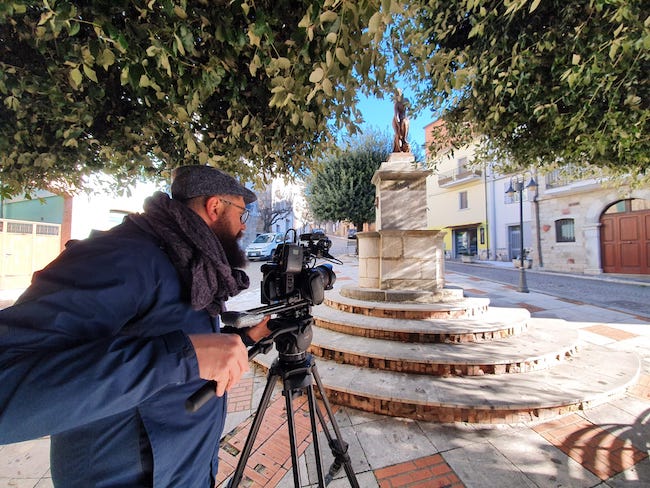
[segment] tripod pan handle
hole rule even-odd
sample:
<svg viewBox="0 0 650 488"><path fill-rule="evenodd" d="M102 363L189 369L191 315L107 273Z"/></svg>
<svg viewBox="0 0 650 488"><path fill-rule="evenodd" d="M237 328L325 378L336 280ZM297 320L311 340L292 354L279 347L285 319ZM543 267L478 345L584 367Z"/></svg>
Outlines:
<svg viewBox="0 0 650 488"><path fill-rule="evenodd" d="M192 413L197 411L206 403L215 396L216 388L217 386L216 381L212 380L205 383L201 388L196 391L189 397L187 399L185 403L185 408L187 412Z"/></svg>

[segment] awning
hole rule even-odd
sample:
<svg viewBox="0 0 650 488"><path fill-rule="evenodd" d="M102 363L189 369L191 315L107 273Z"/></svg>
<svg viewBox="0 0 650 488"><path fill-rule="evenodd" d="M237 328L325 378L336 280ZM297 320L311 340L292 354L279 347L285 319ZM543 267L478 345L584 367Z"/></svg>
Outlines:
<svg viewBox="0 0 650 488"><path fill-rule="evenodd" d="M477 228L482 225L482 221L477 223L470 223L457 225L449 226L445 227L445 228L454 230L458 229L471 228Z"/></svg>

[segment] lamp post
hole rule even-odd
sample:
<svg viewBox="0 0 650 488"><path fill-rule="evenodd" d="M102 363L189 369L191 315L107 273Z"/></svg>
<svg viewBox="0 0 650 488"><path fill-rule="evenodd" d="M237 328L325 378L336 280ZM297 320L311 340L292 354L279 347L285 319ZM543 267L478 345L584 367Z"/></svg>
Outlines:
<svg viewBox="0 0 650 488"><path fill-rule="evenodd" d="M524 186L525 175L519 175L511 178L509 187L506 191L506 194L512 198L516 192L519 194L519 223L520 235L520 271L518 292L527 293L529 292L527 285L525 270L524 234L523 229L523 192L524 188L529 191L534 191L537 185L532 175L527 185Z"/></svg>

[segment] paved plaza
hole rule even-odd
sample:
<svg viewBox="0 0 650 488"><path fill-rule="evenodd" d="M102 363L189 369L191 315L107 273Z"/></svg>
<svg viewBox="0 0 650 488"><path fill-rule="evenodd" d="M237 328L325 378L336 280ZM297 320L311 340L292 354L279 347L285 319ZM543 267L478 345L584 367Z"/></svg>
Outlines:
<svg viewBox="0 0 650 488"><path fill-rule="evenodd" d="M456 423L442 424L386 417L335 406L335 415L344 440L348 443L352 466L361 488L434 487L650 487L650 316L586 304L568 297L557 297L538 292L520 293L513 287L449 270L446 274L446 284L463 287L467 296L489 297L492 307L524 307L535 317L566 319L566 326L578 330L582 341L641 356L642 366L637 384L620 398L554 419L522 424L493 425ZM241 486L294 487L283 397L277 387L267 410ZM220 471L216 486L222 486L233 471L266 382L266 371L255 367L230 394L229 415L222 444ZM0 487L43 488L52 486L49 470L49 439L40 439L0 447ZM297 438L303 486L316 486L313 446L305 401L303 397L294 400ZM343 266L335 266L337 286L357 284L357 259L346 255ZM259 306L259 291L249 290L228 303L231 311ZM329 486L336 488L350 486L342 469ZM333 458L326 442L320 442L326 472ZM650 285L639 283L647 292L650 305Z"/></svg>

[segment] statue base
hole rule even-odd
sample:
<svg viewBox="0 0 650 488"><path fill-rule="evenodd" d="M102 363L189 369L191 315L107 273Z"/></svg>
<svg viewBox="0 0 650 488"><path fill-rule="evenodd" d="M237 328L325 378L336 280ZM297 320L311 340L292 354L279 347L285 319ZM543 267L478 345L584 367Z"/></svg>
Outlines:
<svg viewBox="0 0 650 488"><path fill-rule="evenodd" d="M381 290L416 290L420 292L438 292L444 289L444 266L443 239L444 233L437 230L411 230L385 229L374 232L365 232L357 234L359 253L359 287Z"/></svg>

